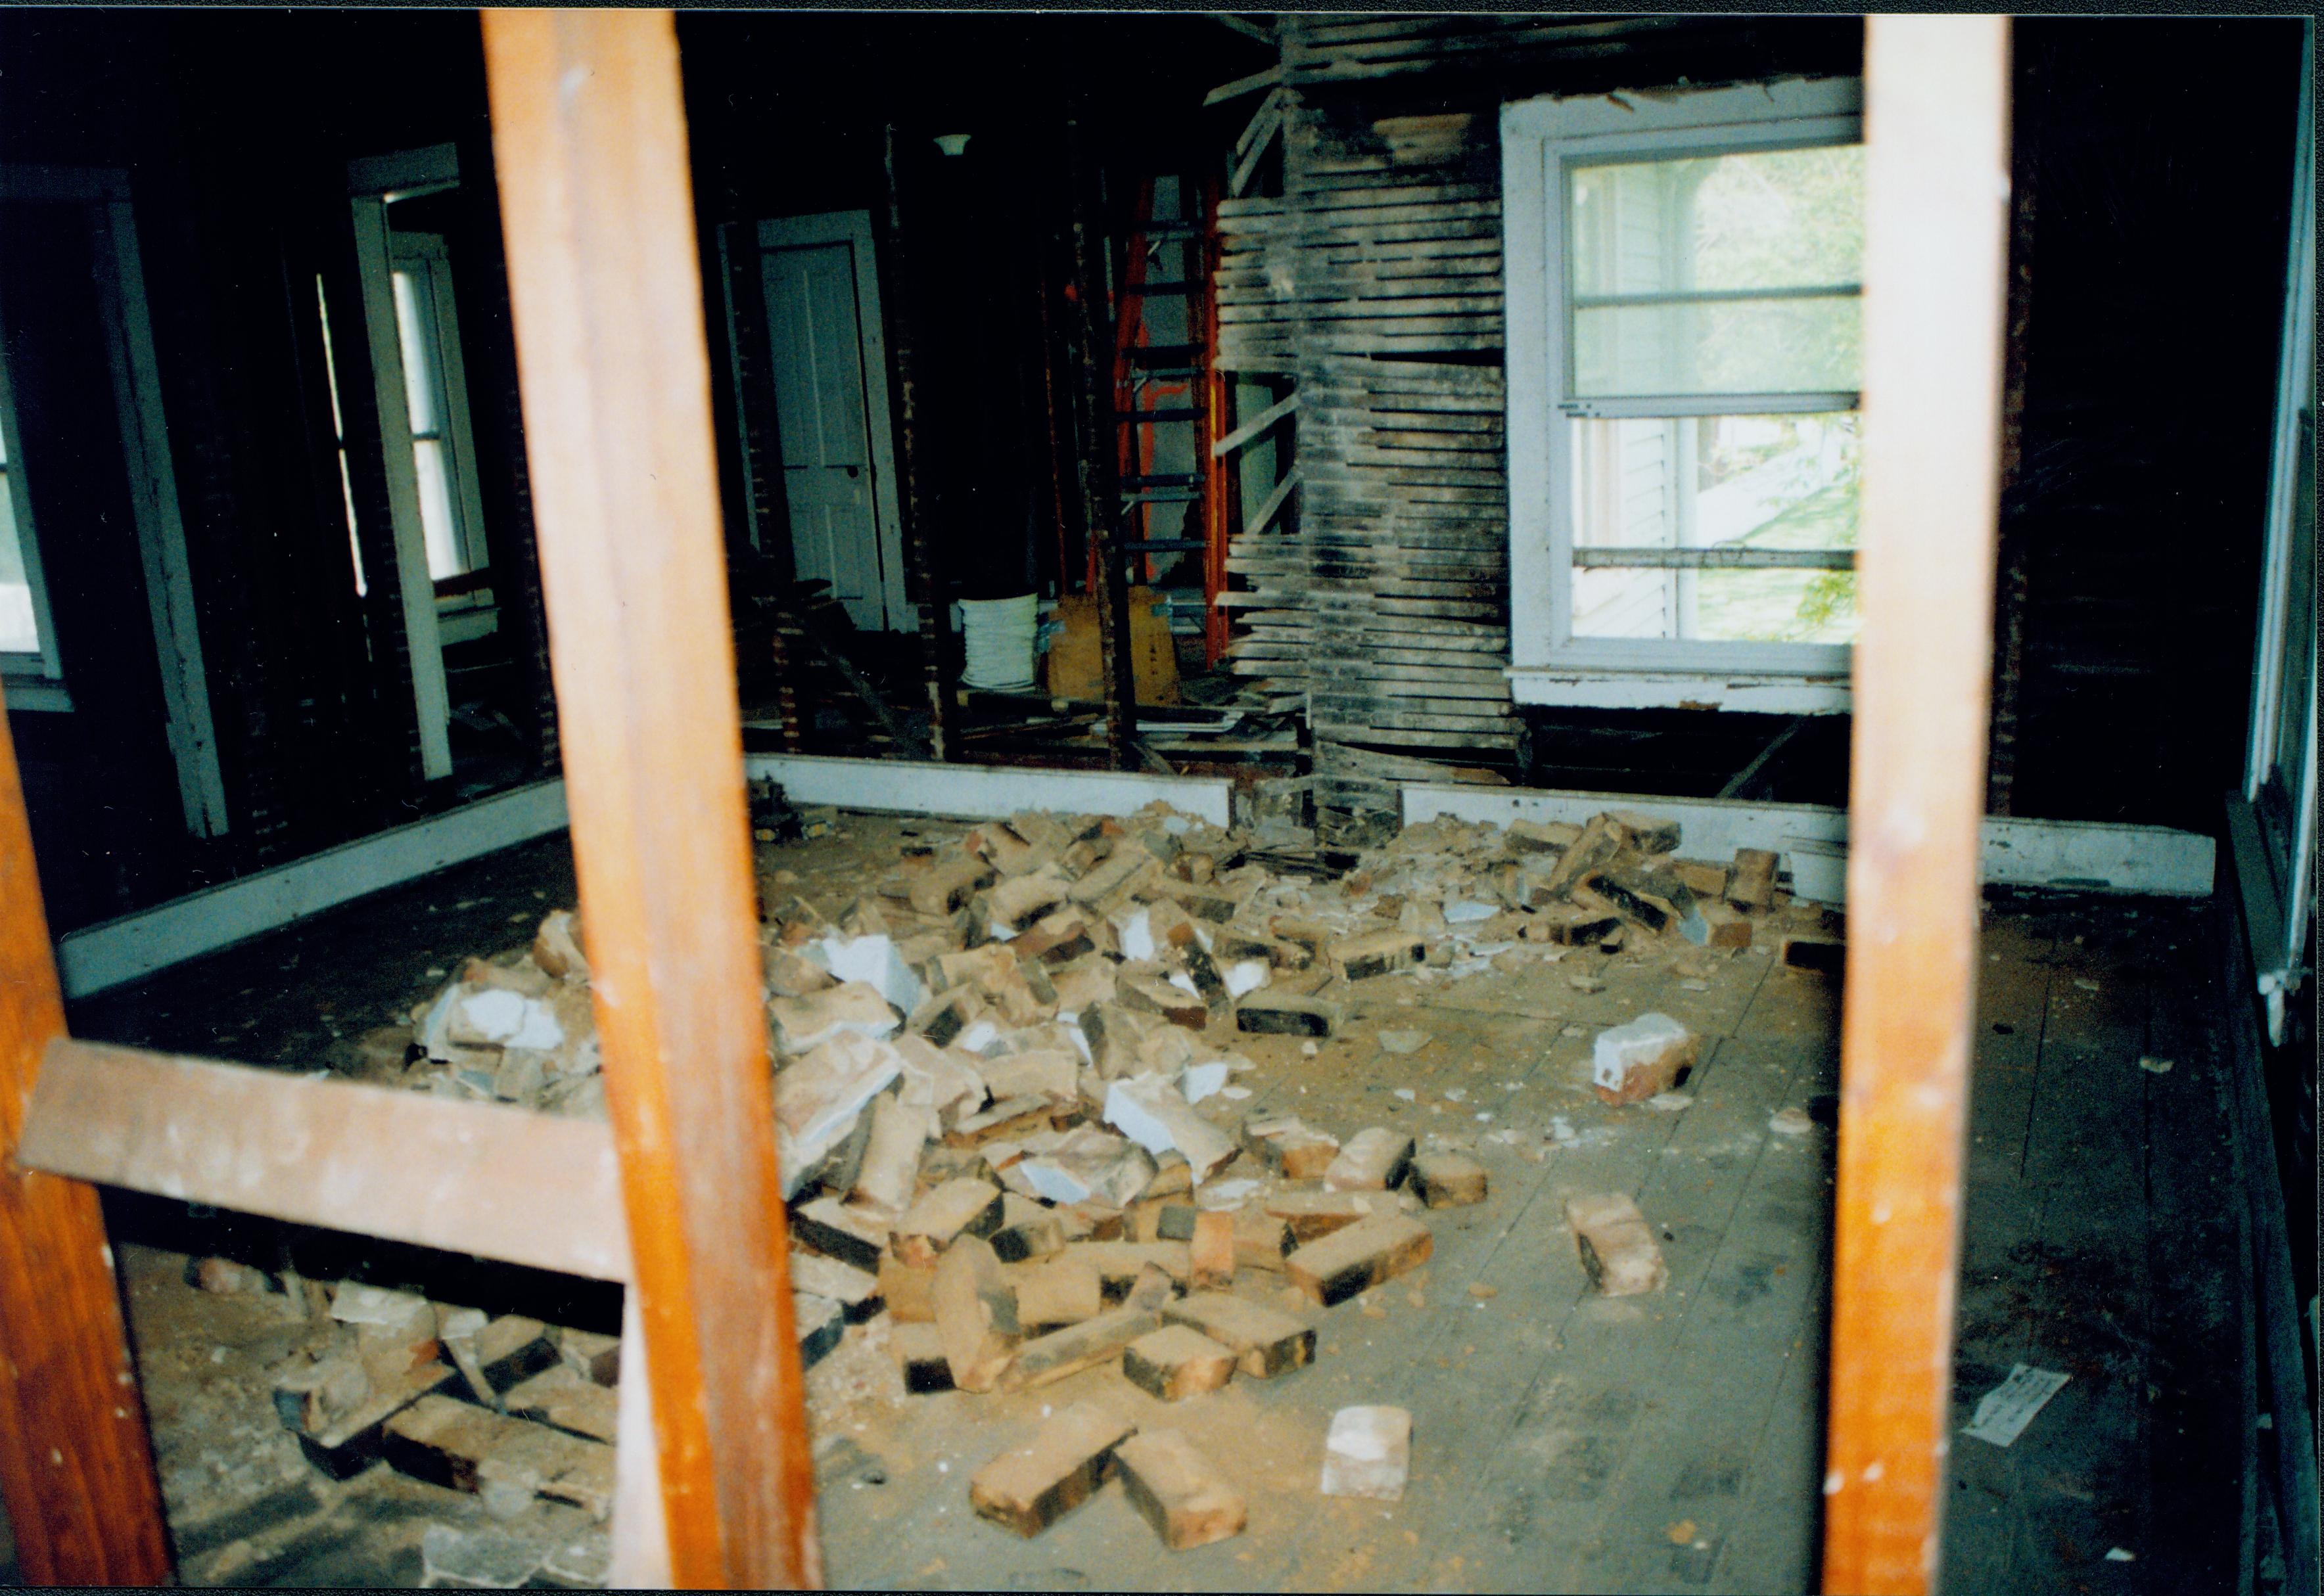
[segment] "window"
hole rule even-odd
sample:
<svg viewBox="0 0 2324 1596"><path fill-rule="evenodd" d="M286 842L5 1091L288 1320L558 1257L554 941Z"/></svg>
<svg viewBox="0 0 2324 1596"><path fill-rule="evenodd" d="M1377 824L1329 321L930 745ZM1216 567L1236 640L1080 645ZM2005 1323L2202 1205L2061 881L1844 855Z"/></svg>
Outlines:
<svg viewBox="0 0 2324 1596"><path fill-rule="evenodd" d="M1636 706L1696 703L1787 711L1844 709L1855 605L1863 170L1857 85L1849 80L1691 93L1651 101L1542 99L1506 107L1503 119L1508 280L1513 688L1520 702Z"/></svg>
<svg viewBox="0 0 2324 1596"><path fill-rule="evenodd" d="M481 571L488 564L467 417L466 386L448 264L443 239L437 234L390 232L392 293L429 574L438 582Z"/></svg>
<svg viewBox="0 0 2324 1596"><path fill-rule="evenodd" d="M23 491L20 448L13 401L4 360L0 360L0 670L5 670L9 708L62 707L60 683L61 674L36 544L32 533L29 500Z"/></svg>

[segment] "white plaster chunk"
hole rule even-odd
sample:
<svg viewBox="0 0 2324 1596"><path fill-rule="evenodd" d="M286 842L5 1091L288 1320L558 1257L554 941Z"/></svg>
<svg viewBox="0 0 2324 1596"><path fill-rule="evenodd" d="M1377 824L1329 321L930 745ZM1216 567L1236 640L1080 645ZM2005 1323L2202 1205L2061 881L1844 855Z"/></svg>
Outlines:
<svg viewBox="0 0 2324 1596"><path fill-rule="evenodd" d="M917 1009L927 995L922 982L898 952L890 937L883 934L851 938L826 937L813 944L811 955L842 982L862 982L872 986L890 1004L908 1015Z"/></svg>
<svg viewBox="0 0 2324 1596"><path fill-rule="evenodd" d="M1408 1475L1411 1428L1411 1416L1404 1408L1380 1406L1352 1406L1337 1410L1330 1426L1320 1487L1324 1495L1395 1501L1401 1499Z"/></svg>
<svg viewBox="0 0 2324 1596"><path fill-rule="evenodd" d="M1148 1074L1111 1083L1102 1118L1154 1156L1174 1149L1186 1157L1196 1180L1204 1179L1231 1158L1236 1149L1223 1132L1195 1113L1165 1078Z"/></svg>
<svg viewBox="0 0 2324 1596"><path fill-rule="evenodd" d="M1232 965L1223 973L1224 983L1231 996L1238 998L1250 992L1268 986L1270 982L1269 968L1264 960L1246 959Z"/></svg>
<svg viewBox="0 0 2324 1596"><path fill-rule="evenodd" d="M1696 1046L1692 1033L1677 1020L1659 1013L1646 1013L1628 1023L1601 1032L1595 1040L1593 1050L1593 1082L1610 1091L1621 1091L1634 1069L1653 1069L1668 1056Z"/></svg>
<svg viewBox="0 0 2324 1596"><path fill-rule="evenodd" d="M848 1134L870 1100L901 1073L902 1064L896 1050L883 1041L843 1031L778 1075L775 1081L776 1114L785 1201L795 1196L808 1174Z"/></svg>

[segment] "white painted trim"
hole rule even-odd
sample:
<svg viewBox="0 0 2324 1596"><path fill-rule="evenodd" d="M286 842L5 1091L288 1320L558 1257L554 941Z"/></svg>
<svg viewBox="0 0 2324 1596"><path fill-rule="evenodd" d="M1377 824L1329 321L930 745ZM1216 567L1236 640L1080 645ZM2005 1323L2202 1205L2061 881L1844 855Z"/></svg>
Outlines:
<svg viewBox="0 0 2324 1596"><path fill-rule="evenodd" d="M218 756L185 532L180 511L133 206L118 198L104 206L97 274L109 320L108 353L165 705L165 736L175 763L187 828L195 837L218 837L229 831L230 818Z"/></svg>
<svg viewBox="0 0 2324 1596"><path fill-rule="evenodd" d="M1633 153L1674 156L1708 150L1843 142L1858 136L1862 84L1858 79L1816 79L1659 96L1547 96L1503 105L1501 114L1510 540L1512 692L1518 702L1600 707L1665 707L1680 702L1793 713L1844 711L1851 649L1839 645L1577 638L1572 635L1571 494L1570 414L1705 412L1711 399L1578 403L1566 400L1568 358L1563 310L1566 170L1571 161ZM1768 678L1762 691L1747 691L1737 676ZM1841 677L1837 689L1799 678ZM1798 408L1804 399L1794 395L1781 408Z"/></svg>
<svg viewBox="0 0 2324 1596"><path fill-rule="evenodd" d="M750 755L743 763L752 780L770 777L781 784L791 802L878 812L996 819L1031 808L1061 812L1126 816L1159 799L1180 812L1222 828L1230 824L1231 782L1226 779L789 755Z"/></svg>
<svg viewBox="0 0 2324 1596"><path fill-rule="evenodd" d="M767 219L758 226L761 250L846 243L853 263L868 438L871 450L886 628L892 632L915 630L918 616L908 604L882 311L869 211L857 210ZM763 295L763 265L757 280Z"/></svg>
<svg viewBox="0 0 2324 1596"><path fill-rule="evenodd" d="M1728 858L1738 847L1769 849L1782 855L1793 876L1794 896L1815 903L1844 903L1848 815L1838 808L1651 796L1416 784L1403 789L1404 820L1408 824L1440 816L1501 823L1518 819L1580 823L1608 810L1632 810L1681 822L1681 855L1713 860ZM1983 821L1981 856L1984 880L1990 885L2200 898L2212 892L2216 843L2207 836L2150 827L1991 817Z"/></svg>
<svg viewBox="0 0 2324 1596"><path fill-rule="evenodd" d="M1730 674L1604 669L1588 671L1563 666L1508 670L1513 700L1520 703L1572 707L1623 709L1685 707L1788 715L1847 713L1852 703L1850 683L1845 675L1826 677L1739 676Z"/></svg>
<svg viewBox="0 0 2324 1596"><path fill-rule="evenodd" d="M448 693L420 510L392 281L385 201L360 194L351 200L363 313L374 381L374 390L397 561L400 595L425 779L440 779L453 772L448 738Z"/></svg>
<svg viewBox="0 0 2324 1596"><path fill-rule="evenodd" d="M36 516L27 484L25 457L17 424L12 385L5 355L0 355L0 444L5 444L5 465L19 549L28 582L40 647L38 656L20 652L0 656L0 673L13 684L10 708L72 710L62 679L61 656L50 605L39 543ZM54 699L39 691L53 689Z"/></svg>
<svg viewBox="0 0 2324 1596"><path fill-rule="evenodd" d="M497 795L69 934L58 942L58 961L66 995L78 998L130 982L360 897L450 866L558 830L567 824L564 784L553 779Z"/></svg>

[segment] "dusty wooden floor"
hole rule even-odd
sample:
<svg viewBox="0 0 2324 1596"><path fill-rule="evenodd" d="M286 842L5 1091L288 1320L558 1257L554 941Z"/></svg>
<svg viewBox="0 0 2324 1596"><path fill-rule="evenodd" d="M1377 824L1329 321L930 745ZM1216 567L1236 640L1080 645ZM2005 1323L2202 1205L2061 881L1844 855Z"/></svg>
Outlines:
<svg viewBox="0 0 2324 1596"><path fill-rule="evenodd" d="M1607 964L1600 992L1576 990L1570 963L1427 985L1404 975L1366 982L1349 1032L1309 1059L1286 1039L1233 1039L1257 1065L1242 1110L1286 1106L1342 1136L1370 1124L1474 1136L1495 1184L1483 1206L1430 1213L1437 1252L1425 1270L1323 1315L1314 1367L1165 1406L1103 1370L1021 1397L903 1397L862 1328L816 1373L824 1536L831 1581L844 1587L1795 1591L1813 1588L1837 1028L1834 986L1753 953L1687 966ZM2236 1404L2235 1244L2195 946L2206 922L2180 906L1989 903L1955 1398L1960 1421L2016 1361L2075 1377L2009 1450L1956 1436L1946 1591L2207 1591L2235 1562L2236 1435L2218 1422ZM426 972L516 940L542 901L570 902L570 863L552 839L423 882L75 1011L80 1034L306 1067L433 985ZM1238 1539L1182 1555L1163 1551L1113 1485L1041 1537L1025 1542L968 1512L967 1474L1038 1425L1041 1408L1087 1395L1123 1405L1147 1424L1177 1426L1231 1470L1250 1497L1250 1529ZM382 1583L417 1577L414 1522L469 1506L382 1472L318 1493L272 1488L226 1513L213 1497L175 1525L193 1583ZM1594 1032L1656 1007L1699 1029L1708 1046L1682 1112L1604 1108L1583 1085ZM267 1448L269 1413L235 1417L197 1399L203 1381L248 1371L170 1350L192 1329L147 1307L130 1300L161 1450ZM1655 1298L1608 1302L1589 1293L1561 1215L1565 1196L1626 1189L1663 1230L1671 1286ZM1314 1489L1330 1413L1359 1401L1408 1407L1416 1425L1411 1488L1394 1507L1320 1498ZM803 876L844 878L852 849L823 842L797 850ZM853 821L856 846L893 848L897 821ZM1804 1137L1771 1132L1770 1114L1794 1105L1819 1122ZM1383 1051L1381 1029L1430 1033L1411 1056ZM116 1204L115 1231L129 1243L149 1218ZM1268 1298L1280 1283L1246 1272L1240 1289ZM2172 1056L2170 1074L2141 1070L2140 1055Z"/></svg>

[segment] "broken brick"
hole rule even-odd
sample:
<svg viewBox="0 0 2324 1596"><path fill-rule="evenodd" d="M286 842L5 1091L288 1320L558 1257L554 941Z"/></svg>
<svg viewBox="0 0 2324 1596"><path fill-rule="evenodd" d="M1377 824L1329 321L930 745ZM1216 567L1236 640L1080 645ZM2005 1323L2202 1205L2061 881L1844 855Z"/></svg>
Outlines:
<svg viewBox="0 0 2324 1596"><path fill-rule="evenodd" d="M1247 1523L1247 1505L1213 1465L1180 1434L1170 1431L1148 1431L1134 1435L1118 1445L1114 1454L1127 1496L1170 1550L1182 1550L1214 1543L1240 1534Z"/></svg>
<svg viewBox="0 0 2324 1596"><path fill-rule="evenodd" d="M1284 1257L1292 1248L1291 1228L1282 1220L1254 1206L1238 1210L1233 1216L1233 1247L1237 1268L1253 1268L1274 1273L1282 1272Z"/></svg>
<svg viewBox="0 0 2324 1596"><path fill-rule="evenodd" d="M1359 1192L1302 1192L1277 1193L1265 1197L1260 1205L1264 1213L1285 1223L1297 1243L1306 1243L1364 1219L1375 1212L1375 1200Z"/></svg>
<svg viewBox="0 0 2324 1596"><path fill-rule="evenodd" d="M1102 1280L1088 1261L1065 1256L1051 1256L1013 1266L1010 1271L1016 1295L1020 1328L1029 1335L1093 1320L1104 1311Z"/></svg>
<svg viewBox="0 0 2324 1596"><path fill-rule="evenodd" d="M981 860L964 856L956 856L932 866L914 881L908 895L912 908L922 914L938 918L965 905L974 894L994 879L994 872Z"/></svg>
<svg viewBox="0 0 2324 1596"><path fill-rule="evenodd" d="M880 1311L883 1303L878 1275L816 1253L795 1250L789 1260L790 1282L796 1289L838 1303L849 1322L860 1323Z"/></svg>
<svg viewBox="0 0 2324 1596"><path fill-rule="evenodd" d="M848 1206L836 1198L824 1196L798 1207L790 1215L791 1234L805 1246L862 1270L877 1270L889 1243L892 1223L864 1209Z"/></svg>
<svg viewBox="0 0 2324 1596"><path fill-rule="evenodd" d="M1713 949L1746 949L1751 946L1754 933L1753 923L1748 917L1723 902L1708 898L1697 901L1696 918L1684 922L1689 939ZM1701 934L1698 939L1694 927L1700 925Z"/></svg>
<svg viewBox="0 0 2324 1596"><path fill-rule="evenodd" d="M1630 812L1612 812L1602 817L1611 828L1618 830L1623 844L1646 855L1663 855L1674 852L1681 841L1682 829L1678 822Z"/></svg>
<svg viewBox="0 0 2324 1596"><path fill-rule="evenodd" d="M877 1262L878 1292L892 1319L899 1323L933 1323L935 1317L934 1297L936 1264L909 1264L890 1253L882 1252Z"/></svg>
<svg viewBox="0 0 2324 1596"><path fill-rule="evenodd" d="M798 998L777 997L767 1005L779 1050L787 1055L803 1055L845 1031L872 1039L883 1038L899 1028L899 1017L877 988L865 982L849 981Z"/></svg>
<svg viewBox="0 0 2324 1596"><path fill-rule="evenodd" d="M1167 1325L1137 1339L1124 1351L1123 1373L1128 1380L1161 1400L1176 1400L1221 1389L1232 1379L1237 1354L1193 1328L1184 1325Z"/></svg>
<svg viewBox="0 0 2324 1596"><path fill-rule="evenodd" d="M1667 1283L1667 1270L1652 1231L1633 1198L1624 1193L1575 1197L1565 1202L1565 1211L1583 1266L1600 1294L1611 1297L1638 1295L1658 1290Z"/></svg>
<svg viewBox="0 0 2324 1596"><path fill-rule="evenodd" d="M1427 1226L1399 1213L1378 1213L1296 1250L1286 1261L1286 1271L1293 1282L1321 1306L1330 1307L1425 1262L1433 1253L1433 1236Z"/></svg>
<svg viewBox="0 0 2324 1596"><path fill-rule="evenodd" d="M1316 1336L1314 1327L1277 1310L1222 1293L1207 1292L1190 1295L1163 1307L1164 1321L1190 1326L1236 1353L1240 1371L1255 1377L1271 1377L1314 1362Z"/></svg>
<svg viewBox="0 0 2324 1596"><path fill-rule="evenodd" d="M1054 1212L1038 1203L1011 1193L1003 1195L1001 1224L988 1237L994 1251L1003 1262L1013 1263L1059 1252L1066 1246L1064 1225Z"/></svg>

